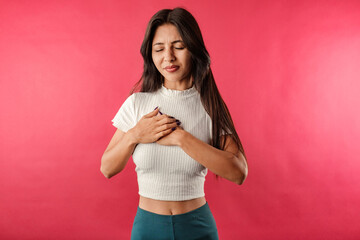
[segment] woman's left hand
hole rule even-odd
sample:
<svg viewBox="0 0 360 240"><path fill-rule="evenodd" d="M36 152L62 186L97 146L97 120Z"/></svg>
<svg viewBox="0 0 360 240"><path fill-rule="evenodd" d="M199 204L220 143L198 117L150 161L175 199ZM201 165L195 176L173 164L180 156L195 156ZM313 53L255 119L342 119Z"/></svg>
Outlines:
<svg viewBox="0 0 360 240"><path fill-rule="evenodd" d="M176 129L169 134L163 137L155 142L161 145L168 146L176 146L180 145L180 139L182 135L185 130L180 126L179 125Z"/></svg>

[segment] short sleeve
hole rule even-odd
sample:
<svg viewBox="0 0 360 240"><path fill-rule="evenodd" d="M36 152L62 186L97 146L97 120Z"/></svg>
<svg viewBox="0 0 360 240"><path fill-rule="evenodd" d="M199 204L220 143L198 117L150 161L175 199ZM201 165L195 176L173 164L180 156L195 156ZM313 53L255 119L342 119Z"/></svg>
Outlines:
<svg viewBox="0 0 360 240"><path fill-rule="evenodd" d="M118 111L115 116L112 120L113 126L114 126L124 132L126 132L130 129L134 127L136 125L135 106L135 94L132 94L127 98Z"/></svg>

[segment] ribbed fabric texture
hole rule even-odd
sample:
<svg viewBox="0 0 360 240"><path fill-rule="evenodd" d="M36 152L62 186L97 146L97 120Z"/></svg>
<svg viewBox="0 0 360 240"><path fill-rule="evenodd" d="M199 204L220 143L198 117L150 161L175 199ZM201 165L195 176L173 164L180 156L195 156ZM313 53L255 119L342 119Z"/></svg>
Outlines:
<svg viewBox="0 0 360 240"><path fill-rule="evenodd" d="M133 159L136 166L137 177L139 189L139 195L150 198L159 200L180 201L192 199L204 196L204 185L207 169L189 156L179 147L175 146L163 146L156 143L151 143L147 144L138 144L133 154ZM152 111L158 106L161 112L179 119L183 128L197 138L207 143L210 143L211 137L211 119L205 110L201 102L199 93L194 87L181 91L168 89L163 86L156 92L150 93L137 92L128 97L119 110L112 121L114 126L125 132L135 126L142 116Z"/></svg>

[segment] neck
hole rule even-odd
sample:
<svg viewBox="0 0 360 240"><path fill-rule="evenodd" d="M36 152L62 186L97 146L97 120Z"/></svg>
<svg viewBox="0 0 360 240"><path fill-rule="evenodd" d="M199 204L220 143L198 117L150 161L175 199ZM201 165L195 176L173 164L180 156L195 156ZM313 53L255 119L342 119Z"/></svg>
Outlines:
<svg viewBox="0 0 360 240"><path fill-rule="evenodd" d="M193 83L192 78L188 79L186 79L179 81L169 81L165 79L164 82L164 87L168 88L169 89L176 90L180 90L180 91L188 89L192 87Z"/></svg>

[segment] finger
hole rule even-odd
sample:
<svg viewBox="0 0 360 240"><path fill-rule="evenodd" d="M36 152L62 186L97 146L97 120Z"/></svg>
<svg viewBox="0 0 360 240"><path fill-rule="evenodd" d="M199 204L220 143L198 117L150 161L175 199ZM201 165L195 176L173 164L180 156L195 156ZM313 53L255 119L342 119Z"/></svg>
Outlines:
<svg viewBox="0 0 360 240"><path fill-rule="evenodd" d="M170 127L170 129L168 129L164 131L162 131L158 133L155 135L157 139L158 140L163 137L167 136L169 134L174 131L174 129L173 131Z"/></svg>
<svg viewBox="0 0 360 240"><path fill-rule="evenodd" d="M156 115L158 114L159 110L159 109L157 106L154 110L149 113L143 116L150 118L151 117L157 116Z"/></svg>
<svg viewBox="0 0 360 240"><path fill-rule="evenodd" d="M170 129L172 129L178 127L178 123L176 122L172 122L174 123L167 123L160 126L159 125L158 131L166 131Z"/></svg>
<svg viewBox="0 0 360 240"><path fill-rule="evenodd" d="M162 120L168 118L169 118L169 116L165 114L162 115L161 116L159 112L157 115L158 116L153 117L158 121Z"/></svg>
<svg viewBox="0 0 360 240"><path fill-rule="evenodd" d="M172 117L170 117L166 115L159 115L154 118L157 120L157 125L160 126L166 124L177 122L178 122L180 121Z"/></svg>
<svg viewBox="0 0 360 240"><path fill-rule="evenodd" d="M163 113L159 110L158 114L156 114L161 116L162 115L167 116L167 115Z"/></svg>

